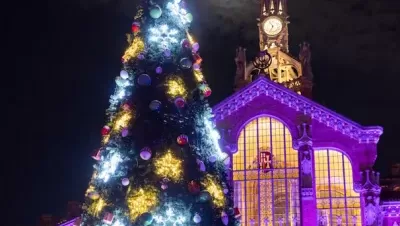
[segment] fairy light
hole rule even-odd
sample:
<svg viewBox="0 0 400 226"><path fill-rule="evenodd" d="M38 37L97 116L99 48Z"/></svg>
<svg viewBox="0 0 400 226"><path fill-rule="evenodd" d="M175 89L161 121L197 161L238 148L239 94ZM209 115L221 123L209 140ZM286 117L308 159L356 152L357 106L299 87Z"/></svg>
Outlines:
<svg viewBox="0 0 400 226"><path fill-rule="evenodd" d="M133 221L142 214L148 212L158 204L158 191L155 187L149 186L144 188L143 188L130 192L127 199L127 203L129 210L129 215L131 220Z"/></svg>
<svg viewBox="0 0 400 226"><path fill-rule="evenodd" d="M194 75L197 82L199 82L204 81L204 77L203 73L199 70L194 70Z"/></svg>
<svg viewBox="0 0 400 226"><path fill-rule="evenodd" d="M96 217L100 216L99 215L99 214L107 204L104 200L103 198L99 198L99 199L95 201L89 206L88 211L90 214Z"/></svg>
<svg viewBox="0 0 400 226"><path fill-rule="evenodd" d="M214 126L211 121L208 117L204 117L204 122L206 129L206 134L208 134L213 144L218 156L219 160L222 160L226 158L227 156L227 154L223 152L222 151L219 145L220 134L218 132L214 127Z"/></svg>
<svg viewBox="0 0 400 226"><path fill-rule="evenodd" d="M182 160L175 158L172 154L170 150L168 150L166 154L159 158L155 160L154 164L155 166L155 174L163 178L168 178L173 181L179 181L181 178L183 174L182 165Z"/></svg>
<svg viewBox="0 0 400 226"><path fill-rule="evenodd" d="M102 181L107 182L111 176L112 175L114 174L119 163L123 161L122 160L121 156L117 153L113 153L109 159L102 162L101 167L101 171L99 175L98 174L98 178L104 180Z"/></svg>
<svg viewBox="0 0 400 226"><path fill-rule="evenodd" d="M145 46L143 41L142 38L138 37L135 37L132 41L131 45L126 49L124 54L122 57L122 58L125 62L131 60L132 58L136 58L141 52L143 52Z"/></svg>
<svg viewBox="0 0 400 226"><path fill-rule="evenodd" d="M187 94L187 91L185 87L184 81L180 77L176 76L173 76L168 79L166 85L168 89L167 90L167 94L168 94L173 98L179 97L186 98Z"/></svg>
<svg viewBox="0 0 400 226"><path fill-rule="evenodd" d="M116 120L114 123L113 127L113 131L118 131L123 128L127 127L132 117L132 112L130 111L124 111Z"/></svg>
<svg viewBox="0 0 400 226"><path fill-rule="evenodd" d="M193 36L187 31L186 32L187 38L189 42L191 45L195 43Z"/></svg>
<svg viewBox="0 0 400 226"><path fill-rule="evenodd" d="M110 137L109 133L108 135L104 135L102 138L102 142L103 144L107 144L109 141Z"/></svg>
<svg viewBox="0 0 400 226"><path fill-rule="evenodd" d="M161 226L173 226L184 225L185 222L186 224L186 219L183 215L177 214L175 213L179 212L174 209L175 208L167 207L169 208L165 211L165 215L164 216L160 215L154 215L154 217L153 217L156 223Z"/></svg>
<svg viewBox="0 0 400 226"><path fill-rule="evenodd" d="M207 174L202 182L203 187L204 186L206 191L209 192L212 198L214 205L218 207L222 207L224 206L226 201L225 199L225 195L224 195L222 186L218 184L218 182L215 178L208 174L208 176Z"/></svg>

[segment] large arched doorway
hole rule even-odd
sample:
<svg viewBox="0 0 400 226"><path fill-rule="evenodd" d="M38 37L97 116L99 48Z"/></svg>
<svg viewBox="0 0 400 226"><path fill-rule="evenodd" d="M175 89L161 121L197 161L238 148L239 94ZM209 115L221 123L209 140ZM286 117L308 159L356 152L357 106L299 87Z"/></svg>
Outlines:
<svg viewBox="0 0 400 226"><path fill-rule="evenodd" d="M297 151L292 148L292 137L289 130L283 123L276 119L271 117L258 117L247 124L240 133L238 140L238 150L233 156L233 171L235 207L240 211L242 226L264 226L267 219L269 225L286 226L293 225L293 218L300 219L299 182L298 157Z"/></svg>

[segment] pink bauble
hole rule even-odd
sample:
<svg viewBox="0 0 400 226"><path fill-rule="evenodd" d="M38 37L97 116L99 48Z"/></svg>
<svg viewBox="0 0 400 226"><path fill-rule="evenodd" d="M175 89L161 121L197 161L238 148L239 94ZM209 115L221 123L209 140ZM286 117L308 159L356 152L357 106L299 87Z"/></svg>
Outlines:
<svg viewBox="0 0 400 226"><path fill-rule="evenodd" d="M152 154L151 149L147 147L146 147L142 149L140 153L140 157L144 160L149 160L151 158Z"/></svg>
<svg viewBox="0 0 400 226"><path fill-rule="evenodd" d="M155 70L157 74L161 74L163 70L162 71L162 67L158 66Z"/></svg>
<svg viewBox="0 0 400 226"><path fill-rule="evenodd" d="M199 45L198 43L193 43L192 46L192 50L193 52L197 52L198 51L200 46Z"/></svg>
<svg viewBox="0 0 400 226"><path fill-rule="evenodd" d="M128 178L123 178L122 181L122 185L124 186L128 186L130 182Z"/></svg>
<svg viewBox="0 0 400 226"><path fill-rule="evenodd" d="M196 63L194 64L193 65L193 69L196 70L200 70L200 64Z"/></svg>
<svg viewBox="0 0 400 226"><path fill-rule="evenodd" d="M181 108L183 108L185 105L185 100L183 98L179 97L177 98L176 98L174 102L176 106L176 107Z"/></svg>
<svg viewBox="0 0 400 226"><path fill-rule="evenodd" d="M177 137L177 143L180 145L186 145L188 142L188 136L183 134Z"/></svg>
<svg viewBox="0 0 400 226"><path fill-rule="evenodd" d="M108 135L110 133L111 129L109 126L104 126L101 131L101 134L104 136Z"/></svg>
<svg viewBox="0 0 400 226"><path fill-rule="evenodd" d="M161 186L162 189L165 190L169 187L168 186L166 183L163 183Z"/></svg>
<svg viewBox="0 0 400 226"><path fill-rule="evenodd" d="M121 136L124 137L125 137L129 135L129 132L128 128L123 128L121 132Z"/></svg>

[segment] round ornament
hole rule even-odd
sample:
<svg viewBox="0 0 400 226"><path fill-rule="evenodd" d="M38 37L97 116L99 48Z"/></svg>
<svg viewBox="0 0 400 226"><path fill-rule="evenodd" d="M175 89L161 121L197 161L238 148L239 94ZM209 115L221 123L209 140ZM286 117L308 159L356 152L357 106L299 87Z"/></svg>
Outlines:
<svg viewBox="0 0 400 226"><path fill-rule="evenodd" d="M193 15L191 13L187 13L185 16L187 21L190 22L194 21L193 20Z"/></svg>
<svg viewBox="0 0 400 226"><path fill-rule="evenodd" d="M97 200L100 196L98 192L97 191L93 191L88 193L88 197L93 200Z"/></svg>
<svg viewBox="0 0 400 226"><path fill-rule="evenodd" d="M193 65L193 69L199 71L201 67L200 68L200 64L196 63L194 64Z"/></svg>
<svg viewBox="0 0 400 226"><path fill-rule="evenodd" d="M108 135L110 133L111 129L110 127L106 125L107 126L103 126L103 128L101 130L101 134L104 136Z"/></svg>
<svg viewBox="0 0 400 226"><path fill-rule="evenodd" d="M197 213L196 213L193 218L193 222L197 224L198 223L200 223L202 219L201 220L201 216Z"/></svg>
<svg viewBox="0 0 400 226"><path fill-rule="evenodd" d="M189 192L193 194L196 194L200 192L200 184L197 182L193 180L190 183L189 181L188 188Z"/></svg>
<svg viewBox="0 0 400 226"><path fill-rule="evenodd" d="M230 191L226 188L224 188L223 191L224 194L228 194L229 192Z"/></svg>
<svg viewBox="0 0 400 226"><path fill-rule="evenodd" d="M177 97L174 101L176 107L181 108L183 108L185 105L185 100L183 98L179 97Z"/></svg>
<svg viewBox="0 0 400 226"><path fill-rule="evenodd" d="M212 90L207 86L202 90L203 92L204 97L209 97L211 95L212 91Z"/></svg>
<svg viewBox="0 0 400 226"><path fill-rule="evenodd" d="M144 225L147 226L151 225L153 221L153 217L151 213L147 212L143 214L142 213L141 220L142 220Z"/></svg>
<svg viewBox="0 0 400 226"><path fill-rule="evenodd" d="M165 190L168 188L168 185L165 183L162 183L161 187L164 191Z"/></svg>
<svg viewBox="0 0 400 226"><path fill-rule="evenodd" d="M150 10L150 15L153 19L157 19L161 17L162 13L162 11L160 7L158 6L153 6Z"/></svg>
<svg viewBox="0 0 400 226"><path fill-rule="evenodd" d="M182 58L180 61L180 66L185 69L188 69L192 67L192 63L191 60L190 60L187 58Z"/></svg>
<svg viewBox="0 0 400 226"><path fill-rule="evenodd" d="M147 147L146 147L142 149L141 149L140 153L140 157L144 160L149 160L151 158L152 154L151 149Z"/></svg>
<svg viewBox="0 0 400 226"><path fill-rule="evenodd" d="M128 178L123 178L122 181L122 185L124 186L128 186L130 182Z"/></svg>
<svg viewBox="0 0 400 226"><path fill-rule="evenodd" d="M135 33L139 32L140 30L140 23L136 22L133 22L131 28L132 28L132 32Z"/></svg>
<svg viewBox="0 0 400 226"><path fill-rule="evenodd" d="M215 156L211 156L210 155L209 160L211 163L215 163L217 161L217 157Z"/></svg>
<svg viewBox="0 0 400 226"><path fill-rule="evenodd" d="M139 61L140 60L143 60L145 57L143 53L140 53L138 56Z"/></svg>
<svg viewBox="0 0 400 226"><path fill-rule="evenodd" d="M181 42L182 49L183 48L190 48L190 43L187 39L183 39Z"/></svg>
<svg viewBox="0 0 400 226"><path fill-rule="evenodd" d="M202 59L199 54L195 53L193 54L194 62L197 64L201 64L202 60Z"/></svg>
<svg viewBox="0 0 400 226"><path fill-rule="evenodd" d="M181 136L180 134L177 138L177 143L180 145L186 145L188 142L188 136L183 134Z"/></svg>
<svg viewBox="0 0 400 226"><path fill-rule="evenodd" d="M128 79L129 77L129 73L127 71L123 70L121 70L120 73L120 77L124 79Z"/></svg>
<svg viewBox="0 0 400 226"><path fill-rule="evenodd" d="M149 75L147 74L142 74L138 77L137 81L139 85L144 86L149 86L151 83L151 79Z"/></svg>
<svg viewBox="0 0 400 226"><path fill-rule="evenodd" d="M149 105L149 108L154 111L159 110L161 107L161 102L157 100L153 100Z"/></svg>
<svg viewBox="0 0 400 226"><path fill-rule="evenodd" d="M192 50L193 52L197 52L198 51L200 46L199 45L197 42L195 43L193 43L192 46Z"/></svg>
<svg viewBox="0 0 400 226"><path fill-rule="evenodd" d="M129 135L129 131L128 128L123 128L121 131L121 136L123 137L127 137Z"/></svg>
<svg viewBox="0 0 400 226"><path fill-rule="evenodd" d="M155 70L155 71L157 74L161 74L163 71L162 67L158 66Z"/></svg>
<svg viewBox="0 0 400 226"><path fill-rule="evenodd" d="M229 221L228 215L227 215L225 211L222 211L221 216L221 220L224 225L228 225Z"/></svg>

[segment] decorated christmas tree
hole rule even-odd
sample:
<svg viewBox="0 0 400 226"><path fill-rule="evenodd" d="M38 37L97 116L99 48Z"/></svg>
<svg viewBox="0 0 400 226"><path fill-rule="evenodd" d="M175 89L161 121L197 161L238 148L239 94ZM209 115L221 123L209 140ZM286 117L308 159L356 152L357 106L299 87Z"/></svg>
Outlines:
<svg viewBox="0 0 400 226"><path fill-rule="evenodd" d="M199 45L191 35L189 29L192 18L183 0L142 0L132 23L132 32L127 35L129 44L122 58L122 69L116 79L116 90L110 99L110 106L107 110L108 121L101 131L103 138L101 147L92 155L95 160L94 171L87 191L81 223L84 226L125 226L160 225L173 226L182 225L212 226L235 225L239 224L234 217L232 194L227 178L229 158L219 147L219 135L214 126L211 110L206 100L211 94L211 89L207 84L201 70L202 59L199 54Z"/></svg>

